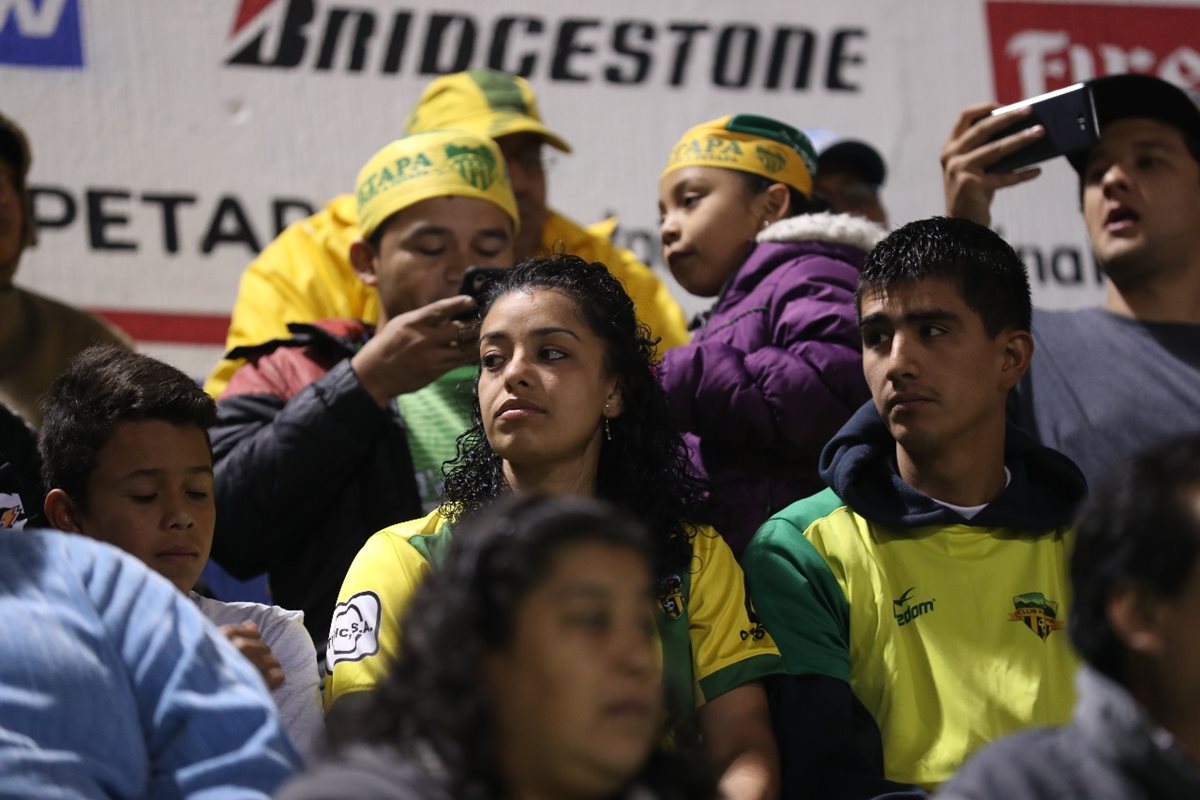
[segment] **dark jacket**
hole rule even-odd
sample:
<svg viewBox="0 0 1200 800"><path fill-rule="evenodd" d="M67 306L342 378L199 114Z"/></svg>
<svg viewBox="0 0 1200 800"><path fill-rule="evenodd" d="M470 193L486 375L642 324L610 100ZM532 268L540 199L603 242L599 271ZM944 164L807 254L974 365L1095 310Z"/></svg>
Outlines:
<svg viewBox="0 0 1200 800"><path fill-rule="evenodd" d="M211 432L216 472L217 525L212 555L228 572L243 580L267 571L274 603L305 612L305 623L321 654L342 580L357 551L372 533L397 521L421 516L421 509L405 432L397 412L379 408L350 369L349 359L372 334L372 328L353 320L332 320L310 325L289 324L293 339L272 341L256 347L235 348L228 357L248 359L232 378L218 405L218 420Z"/></svg>
<svg viewBox="0 0 1200 800"><path fill-rule="evenodd" d="M46 491L42 485L41 464L36 433L25 421L4 403L0 401L0 529L7 528L16 529L45 527L42 504Z"/></svg>
<svg viewBox="0 0 1200 800"><path fill-rule="evenodd" d="M839 498L856 513L876 524L906 528L943 524L963 524L963 517L912 488L902 480L893 467L896 443L872 401L864 404L824 448L820 458L820 476ZM1011 476L1006 489L970 521L974 526L1042 530L1070 525L1087 489L1080 469L1065 455L1043 446L1013 424L1006 425L1004 462Z"/></svg>
<svg viewBox="0 0 1200 800"><path fill-rule="evenodd" d="M1002 740L978 753L936 797L946 800L1130 800L1193 800L1200 797L1200 767L1171 745L1170 736L1153 722L1124 688L1099 673L1084 666L1077 676L1078 701L1070 726L1021 733Z"/></svg>
<svg viewBox="0 0 1200 800"><path fill-rule="evenodd" d="M863 376L854 295L859 270L866 253L886 233L879 225L856 217L823 213L787 218L762 231L753 250L720 295L707 320L689 344L666 351L659 372L674 423L686 436L697 470L710 482L717 515L715 524L738 557L758 526L774 512L823 488L815 469L822 446L870 395Z"/></svg>

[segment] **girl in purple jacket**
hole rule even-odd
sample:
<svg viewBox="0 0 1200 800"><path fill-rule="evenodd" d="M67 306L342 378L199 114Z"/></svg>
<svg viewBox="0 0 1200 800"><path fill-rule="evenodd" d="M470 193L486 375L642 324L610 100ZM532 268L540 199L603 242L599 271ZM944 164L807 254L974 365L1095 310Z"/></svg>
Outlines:
<svg viewBox="0 0 1200 800"><path fill-rule="evenodd" d="M776 511L823 488L816 469L821 447L869 396L861 369L861 348L855 313L854 291L862 258L886 232L872 221L840 214L818 213L811 199L817 156L802 132L770 117L731 114L688 130L672 151L659 183L660 228L664 258L678 282L690 293L718 299L690 343L667 351L658 370L675 424L684 431L698 470L711 484L719 529L738 555L760 524Z"/></svg>

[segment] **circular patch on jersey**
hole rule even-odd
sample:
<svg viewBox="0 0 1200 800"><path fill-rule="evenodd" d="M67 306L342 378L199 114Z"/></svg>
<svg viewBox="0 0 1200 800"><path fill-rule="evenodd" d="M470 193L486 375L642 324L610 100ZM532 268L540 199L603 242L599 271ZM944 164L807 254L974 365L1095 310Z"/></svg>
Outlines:
<svg viewBox="0 0 1200 800"><path fill-rule="evenodd" d="M368 591L355 594L344 602L338 603L335 609L328 639L326 659L327 668L332 669L338 662L354 662L379 653L378 631L381 617L381 602L374 592Z"/></svg>

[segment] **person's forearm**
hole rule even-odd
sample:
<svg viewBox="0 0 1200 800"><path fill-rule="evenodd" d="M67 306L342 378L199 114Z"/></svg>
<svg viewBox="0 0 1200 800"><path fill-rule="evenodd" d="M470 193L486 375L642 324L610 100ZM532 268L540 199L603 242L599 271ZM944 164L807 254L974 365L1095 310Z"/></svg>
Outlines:
<svg viewBox="0 0 1200 800"><path fill-rule="evenodd" d="M726 800L772 800L779 796L779 788L776 781L777 771L777 756L772 745L769 752L765 752L761 749L749 749L739 753L726 765L719 778L718 787L720 796Z"/></svg>
<svg viewBox="0 0 1200 800"><path fill-rule="evenodd" d="M701 728L707 752L717 773L720 793L725 800L773 800L779 796L779 760L777 744L770 725L766 694L761 684L752 683L735 688L704 705L700 711Z"/></svg>

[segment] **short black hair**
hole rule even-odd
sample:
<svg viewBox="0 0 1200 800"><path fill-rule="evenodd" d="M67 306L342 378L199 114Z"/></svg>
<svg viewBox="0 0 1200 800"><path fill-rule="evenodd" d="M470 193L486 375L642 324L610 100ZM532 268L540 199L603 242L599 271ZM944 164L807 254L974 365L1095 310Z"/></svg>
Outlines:
<svg viewBox="0 0 1200 800"><path fill-rule="evenodd" d="M933 217L909 223L889 234L868 254L860 271L855 300L860 322L864 294L931 279L947 281L954 285L966 304L980 316L987 335L993 337L1006 330L1030 330L1032 311L1030 287L1025 265L1010 244L989 228L965 219Z"/></svg>
<svg viewBox="0 0 1200 800"><path fill-rule="evenodd" d="M1100 672L1120 682L1124 678L1126 648L1109 623L1106 607L1113 590L1130 586L1162 599L1177 598L1195 569L1200 550L1200 518L1195 509L1200 490L1200 434L1164 443L1141 453L1109 477L1088 500L1081 513L1070 568L1074 598L1068 624L1070 639L1085 661Z"/></svg>
<svg viewBox="0 0 1200 800"><path fill-rule="evenodd" d="M118 423L133 420L159 420L178 425L194 425L205 433L216 420L216 404L194 380L176 368L150 357L114 345L90 347L76 356L53 383L42 401L43 421L39 443L45 489L63 489L84 510L87 506L87 481L96 465L98 454L110 439Z"/></svg>

